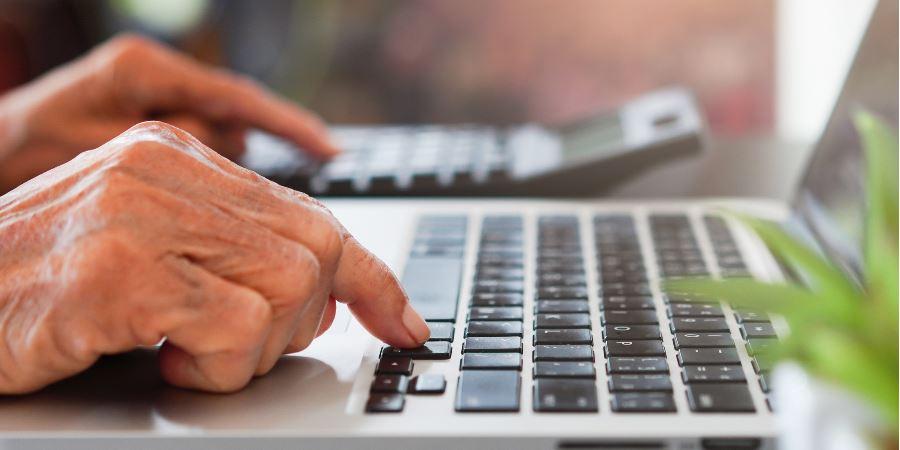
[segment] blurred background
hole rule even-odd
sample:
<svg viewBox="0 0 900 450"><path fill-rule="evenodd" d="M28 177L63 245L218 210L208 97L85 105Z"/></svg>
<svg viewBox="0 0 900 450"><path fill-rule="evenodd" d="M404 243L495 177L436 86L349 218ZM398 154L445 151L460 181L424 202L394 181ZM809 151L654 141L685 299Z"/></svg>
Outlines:
<svg viewBox="0 0 900 450"><path fill-rule="evenodd" d="M0 92L12 89L77 56L116 33L130 31L152 36L211 64L220 65L254 77L336 123L441 123L476 122L500 125L525 122L560 123L612 108L649 89L678 84L693 89L710 125L710 147L704 156L651 171L615 191L617 196L760 195L786 199L809 146L821 130L874 0L758 0L754 1L684 0L673 2L609 0L419 0L254 0L0 0Z"/></svg>

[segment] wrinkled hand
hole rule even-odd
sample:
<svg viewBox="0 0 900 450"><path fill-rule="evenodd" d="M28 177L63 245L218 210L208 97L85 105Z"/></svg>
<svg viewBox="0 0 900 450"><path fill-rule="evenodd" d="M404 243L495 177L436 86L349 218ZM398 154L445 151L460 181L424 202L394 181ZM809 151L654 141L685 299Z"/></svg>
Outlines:
<svg viewBox="0 0 900 450"><path fill-rule="evenodd" d="M325 127L316 116L274 96L246 78L207 67L151 41L127 34L109 41L82 58L57 69L0 99L0 194L25 181L70 159L82 151L98 147L137 123L146 120L162 120L190 132L202 142L231 159L238 157L244 149L244 130L249 127L261 128L287 139L317 156L327 158L338 152L328 141Z"/></svg>
<svg viewBox="0 0 900 450"><path fill-rule="evenodd" d="M322 205L305 195L277 185L227 160L179 129L156 121L137 125L110 142L24 184L0 198L0 394L29 392L85 369L100 356L165 341L159 352L160 373L171 385L220 392L239 390L254 376L268 372L282 353L300 351L331 324L337 299L344 302L369 331L391 345L414 347L428 339L428 327L411 307L397 280L387 267L352 238Z"/></svg>

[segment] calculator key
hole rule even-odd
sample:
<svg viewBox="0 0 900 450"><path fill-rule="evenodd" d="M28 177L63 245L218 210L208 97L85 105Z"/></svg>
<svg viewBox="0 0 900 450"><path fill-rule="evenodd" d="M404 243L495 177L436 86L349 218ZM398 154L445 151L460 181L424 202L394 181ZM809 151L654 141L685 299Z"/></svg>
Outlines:
<svg viewBox="0 0 900 450"><path fill-rule="evenodd" d="M673 340L674 345L676 349L683 348L721 347L734 347L734 341L729 333L675 333Z"/></svg>
<svg viewBox="0 0 900 450"><path fill-rule="evenodd" d="M522 280L524 277L524 270L516 268L517 269L504 268L482 267L476 272L476 278L481 279L489 279L513 281L514 280Z"/></svg>
<svg viewBox="0 0 900 450"><path fill-rule="evenodd" d="M627 325L650 324L654 324L658 323L656 312L650 310L630 311L604 310L601 315L601 323L605 325Z"/></svg>
<svg viewBox="0 0 900 450"><path fill-rule="evenodd" d="M608 358L606 366L608 374L633 373L668 373L668 363L665 357L657 357L612 357Z"/></svg>
<svg viewBox="0 0 900 450"><path fill-rule="evenodd" d="M403 394L395 393L372 393L368 400L365 408L366 412L373 413L394 413L402 411L405 403L405 398Z"/></svg>
<svg viewBox="0 0 900 450"><path fill-rule="evenodd" d="M407 391L410 394L442 394L446 388L446 381L443 375L439 374L421 374L409 380Z"/></svg>
<svg viewBox="0 0 900 450"><path fill-rule="evenodd" d="M469 320L497 321L512 320L522 320L523 314L522 307L472 307L469 311Z"/></svg>
<svg viewBox="0 0 900 450"><path fill-rule="evenodd" d="M462 358L460 367L464 370L469 370L473 369L482 370L497 370L508 369L521 370L522 364L522 359L520 353L465 353Z"/></svg>
<svg viewBox="0 0 900 450"><path fill-rule="evenodd" d="M605 325L602 331L602 338L605 340L644 340L648 339L655 340L661 339L661 333L659 327L655 325Z"/></svg>
<svg viewBox="0 0 900 450"><path fill-rule="evenodd" d="M521 337L523 333L523 329L522 322L518 321L470 321L467 326L466 331L466 337L489 336L517 336Z"/></svg>
<svg viewBox="0 0 900 450"><path fill-rule="evenodd" d="M589 310L589 303L585 301L557 300L539 300L536 304L535 313L587 313Z"/></svg>
<svg viewBox="0 0 900 450"><path fill-rule="evenodd" d="M751 355L757 355L765 353L778 344L778 340L773 338L750 338L746 344L748 353Z"/></svg>
<svg viewBox="0 0 900 450"><path fill-rule="evenodd" d="M687 385L687 396L691 410L695 412L755 412L753 401L746 383L698 383Z"/></svg>
<svg viewBox="0 0 900 450"><path fill-rule="evenodd" d="M403 375L376 375L371 386L370 391L373 392L398 393L402 393L406 391L408 382L407 376Z"/></svg>
<svg viewBox="0 0 900 450"><path fill-rule="evenodd" d="M746 380L742 367L739 365L696 365L692 366L684 366L682 373L682 378L685 383L706 382L741 382Z"/></svg>
<svg viewBox="0 0 900 450"><path fill-rule="evenodd" d="M655 308L653 298L648 296L640 297L612 296L603 296L600 305L601 309L608 310L651 310Z"/></svg>
<svg viewBox="0 0 900 450"><path fill-rule="evenodd" d="M596 385L593 380L581 379L538 378L534 382L533 396L534 410L540 412L598 412Z"/></svg>
<svg viewBox="0 0 900 450"><path fill-rule="evenodd" d="M605 351L607 357L622 356L665 356L665 350L662 341L654 340L644 340L626 341L610 340L606 342Z"/></svg>
<svg viewBox="0 0 900 450"><path fill-rule="evenodd" d="M669 317L724 317L724 312L720 306L712 304L688 304L683 303L679 304L670 304L667 308Z"/></svg>
<svg viewBox="0 0 900 450"><path fill-rule="evenodd" d="M445 322L426 322L431 333L429 340L432 341L453 341L454 333L454 327L453 323Z"/></svg>
<svg viewBox="0 0 900 450"><path fill-rule="evenodd" d="M594 356L592 347L587 345L535 345L533 357L534 361L593 361Z"/></svg>
<svg viewBox="0 0 900 450"><path fill-rule="evenodd" d="M411 375L413 368L413 362L412 358L406 357L382 357L377 366L376 373L379 374L398 374Z"/></svg>
<svg viewBox="0 0 900 450"><path fill-rule="evenodd" d="M540 287L582 287L586 285L586 277L582 274L573 274L551 273L543 274L539 276L537 284Z"/></svg>
<svg viewBox="0 0 900 450"><path fill-rule="evenodd" d="M390 346L383 348L382 353L382 357L409 357L413 359L449 359L451 355L451 346L450 342L440 341L428 341L421 346L416 348L406 349Z"/></svg>
<svg viewBox="0 0 900 450"><path fill-rule="evenodd" d="M472 297L471 306L499 307L512 306L523 306L523 296L519 293L499 293L495 294L487 293L482 293L480 294L476 294Z"/></svg>
<svg viewBox="0 0 900 450"><path fill-rule="evenodd" d="M492 352L510 352L521 353L522 349L521 337L467 337L463 345L463 353L476 352L481 352L485 353Z"/></svg>
<svg viewBox="0 0 900 450"><path fill-rule="evenodd" d="M567 362L543 361L534 363L533 375L535 379L543 377L552 378L589 378L594 379L596 375L596 371L592 362Z"/></svg>
<svg viewBox="0 0 900 450"><path fill-rule="evenodd" d="M775 338L777 335L771 323L743 323L740 328L742 336L746 339L757 338Z"/></svg>
<svg viewBox="0 0 900 450"><path fill-rule="evenodd" d="M672 391L672 385L668 374L614 374L609 376L608 387L610 392L650 391Z"/></svg>
<svg viewBox="0 0 900 450"><path fill-rule="evenodd" d="M521 379L518 371L498 371L477 370L473 371L463 371L458 379L455 409L459 412L515 412L519 410L519 401L521 385Z"/></svg>
<svg viewBox="0 0 900 450"><path fill-rule="evenodd" d="M728 364L740 364L740 359L735 348L685 348L679 350L677 358L680 365L684 366L689 365Z"/></svg>
<svg viewBox="0 0 900 450"><path fill-rule="evenodd" d="M588 314L576 313L562 313L558 314L536 314L534 322L535 328L541 329L542 328L590 328L590 317Z"/></svg>
<svg viewBox="0 0 900 450"><path fill-rule="evenodd" d="M671 394L663 392L649 392L645 393L629 392L624 393L615 393L611 394L611 407L614 412L629 413L645 413L676 412L675 404Z"/></svg>
<svg viewBox="0 0 900 450"><path fill-rule="evenodd" d="M647 296L652 294L649 285L645 284L608 283L602 285L598 293L600 296Z"/></svg>
<svg viewBox="0 0 900 450"><path fill-rule="evenodd" d="M677 317L671 319L670 327L673 333L680 332L723 332L729 330L728 325L724 318L711 318Z"/></svg>
<svg viewBox="0 0 900 450"><path fill-rule="evenodd" d="M590 345L593 341L591 332L587 329L539 329L534 331L534 338L533 340L535 345L544 344L583 344Z"/></svg>

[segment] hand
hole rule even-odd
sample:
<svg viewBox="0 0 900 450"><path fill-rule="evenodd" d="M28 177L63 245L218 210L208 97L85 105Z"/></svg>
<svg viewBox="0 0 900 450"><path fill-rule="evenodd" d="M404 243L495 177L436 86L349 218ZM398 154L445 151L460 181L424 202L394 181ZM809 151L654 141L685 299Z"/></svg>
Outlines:
<svg viewBox="0 0 900 450"><path fill-rule="evenodd" d="M162 120L184 129L225 156L234 159L242 153L244 146L244 129L254 126L284 137L317 156L327 158L338 152L328 141L325 127L316 116L270 94L248 79L204 66L151 41L134 36L122 36L105 43L83 58L61 67L32 83L0 99L0 194L25 181L70 159L82 151L98 147L135 124L145 120Z"/></svg>
<svg viewBox="0 0 900 450"><path fill-rule="evenodd" d="M230 162L181 130L160 122L141 123L98 149L88 151L0 197L0 393L25 393L84 370L100 356L164 342L158 355L162 377L176 386L221 392L239 390L254 376L269 372L281 354L301 350L329 326L335 314L335 299L343 301L372 334L392 345L414 348L429 338L428 327L411 306L391 270L350 236L322 205L303 194L284 188Z"/></svg>

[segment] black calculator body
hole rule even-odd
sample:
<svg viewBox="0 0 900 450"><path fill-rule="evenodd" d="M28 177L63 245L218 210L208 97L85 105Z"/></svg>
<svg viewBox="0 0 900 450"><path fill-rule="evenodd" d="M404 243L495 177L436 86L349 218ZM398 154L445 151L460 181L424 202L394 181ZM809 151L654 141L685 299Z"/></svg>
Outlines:
<svg viewBox="0 0 900 450"><path fill-rule="evenodd" d="M250 132L244 165L279 183L317 196L476 195L582 196L600 194L645 169L700 151L702 147L703 121L692 95L684 89L670 88L648 93L625 104L614 111L602 113L574 123L553 127L530 124L504 128L475 125L417 125L333 126L330 133L344 153L325 163L316 162L283 140L258 131Z"/></svg>

